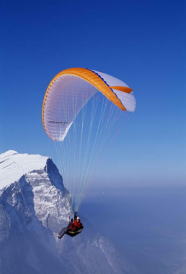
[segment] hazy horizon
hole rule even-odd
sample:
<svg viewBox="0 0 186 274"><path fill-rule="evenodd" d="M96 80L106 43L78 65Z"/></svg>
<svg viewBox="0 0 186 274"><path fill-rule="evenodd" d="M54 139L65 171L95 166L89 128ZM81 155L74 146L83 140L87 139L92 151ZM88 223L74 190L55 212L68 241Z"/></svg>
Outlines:
<svg viewBox="0 0 186 274"><path fill-rule="evenodd" d="M186 187L149 187L124 187L119 191L108 188L103 192L102 189L92 194L90 193L82 205L80 213L88 219L96 230L103 235L108 238L119 252L123 261L127 260L137 271L140 274L184 274L186 267L186 220L185 216L186 204Z"/></svg>

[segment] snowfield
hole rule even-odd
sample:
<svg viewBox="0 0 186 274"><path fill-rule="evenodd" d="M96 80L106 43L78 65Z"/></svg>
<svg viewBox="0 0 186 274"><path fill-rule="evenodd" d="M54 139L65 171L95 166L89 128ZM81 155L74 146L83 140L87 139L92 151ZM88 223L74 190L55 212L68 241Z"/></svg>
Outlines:
<svg viewBox="0 0 186 274"><path fill-rule="evenodd" d="M46 157L39 155L20 154L13 150L10 150L6 152L1 154L0 155L0 188L7 186L13 182L18 180L21 176L34 170L41 170L45 167L48 157Z"/></svg>
<svg viewBox="0 0 186 274"><path fill-rule="evenodd" d="M85 228L81 234L73 238L66 235L62 240L58 240L57 236L57 232L68 223L69 217L73 214L71 206L70 195L68 191L64 186L62 177L59 173L57 168L51 159L45 156L38 155L20 154L13 150L0 154L0 274L66 274L88 274L137 273L132 271L127 262L123 264L115 250L109 242L94 231L86 220L82 218Z"/></svg>

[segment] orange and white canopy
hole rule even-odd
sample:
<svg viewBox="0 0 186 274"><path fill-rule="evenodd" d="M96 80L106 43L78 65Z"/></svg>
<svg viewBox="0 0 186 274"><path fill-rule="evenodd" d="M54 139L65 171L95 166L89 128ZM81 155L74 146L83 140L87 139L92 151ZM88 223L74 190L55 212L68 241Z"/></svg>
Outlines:
<svg viewBox="0 0 186 274"><path fill-rule="evenodd" d="M46 91L43 102L42 111L42 121L45 131L52 140L59 141L63 141L77 115L82 108L92 96L99 92L119 108L124 111L134 111L136 104L135 98L132 93L132 89L127 86L124 82L114 77L104 73L84 68L69 68L58 73L51 81Z"/></svg>

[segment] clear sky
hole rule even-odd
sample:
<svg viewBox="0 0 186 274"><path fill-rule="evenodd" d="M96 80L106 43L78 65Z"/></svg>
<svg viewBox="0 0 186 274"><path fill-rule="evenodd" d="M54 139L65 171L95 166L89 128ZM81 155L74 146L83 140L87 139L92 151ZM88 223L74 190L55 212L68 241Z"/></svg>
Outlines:
<svg viewBox="0 0 186 274"><path fill-rule="evenodd" d="M86 67L111 74L127 82L134 89L137 100L137 110L127 118L125 127L112 153L112 158L108 159L109 146L103 164L99 166L96 174L97 178L111 181L115 178L119 181L131 184L173 184L184 183L186 175L185 170L185 135L186 131L185 122L185 101L183 63L184 56L183 33L184 24L183 1L150 0L96 1L59 1L55 0L45 1L0 1L0 31L1 35L0 68L1 81L0 92L0 152L10 149L14 149L20 152L37 153L52 155L51 143L42 128L41 119L41 105L45 90L52 77L61 70L70 67ZM109 165L113 167L108 169Z"/></svg>

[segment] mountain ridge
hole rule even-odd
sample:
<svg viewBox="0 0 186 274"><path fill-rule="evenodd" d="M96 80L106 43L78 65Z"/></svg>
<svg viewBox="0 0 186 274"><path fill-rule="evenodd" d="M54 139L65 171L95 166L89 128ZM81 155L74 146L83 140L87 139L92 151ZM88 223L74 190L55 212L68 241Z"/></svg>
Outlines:
<svg viewBox="0 0 186 274"><path fill-rule="evenodd" d="M49 274L53 273L58 274L64 273L79 274L101 274L106 273L110 274L117 273L117 274L128 273L129 266L126 261L124 269L116 251L108 241L102 236L95 232L88 222L82 218L85 228L81 234L73 238L66 235L61 241L57 239L56 234L63 227L67 225L69 218L73 213L71 205L71 201L70 194L64 186L62 177L54 163L49 157L38 155L20 154L14 151L9 151L0 155L0 255L0 274ZM17 168L16 164L21 166L21 169ZM4 177L6 180L6 185L3 181ZM8 175L8 180L4 176Z"/></svg>

